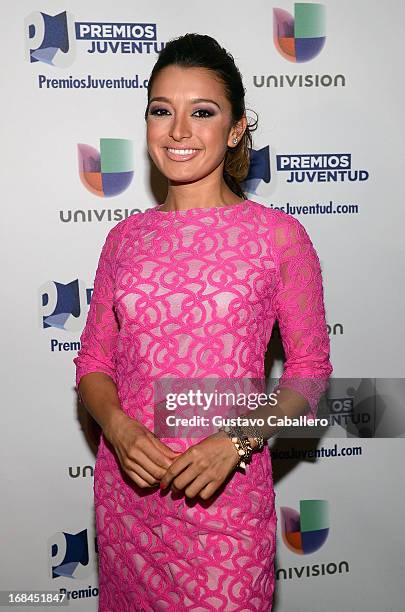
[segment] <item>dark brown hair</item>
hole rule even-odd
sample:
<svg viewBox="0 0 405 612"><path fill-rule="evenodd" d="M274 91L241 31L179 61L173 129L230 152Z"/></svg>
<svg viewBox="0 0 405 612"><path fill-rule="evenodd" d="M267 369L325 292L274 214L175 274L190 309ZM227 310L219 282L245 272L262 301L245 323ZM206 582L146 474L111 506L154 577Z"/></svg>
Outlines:
<svg viewBox="0 0 405 612"><path fill-rule="evenodd" d="M175 65L187 68L205 68L214 72L224 85L225 93L232 109L232 119L233 125L246 115L245 100L245 90L240 72L235 64L233 56L228 52L211 36L192 33L188 33L183 36L170 40L161 51L151 73L148 84L148 105L144 115L146 120L153 82L159 72L164 68L170 65ZM238 196L246 198L240 184L246 177L248 173L250 160L250 150L252 146L252 133L257 127L257 117L252 123L248 123L246 130L236 146L228 148L225 158L224 169L224 179L229 188Z"/></svg>

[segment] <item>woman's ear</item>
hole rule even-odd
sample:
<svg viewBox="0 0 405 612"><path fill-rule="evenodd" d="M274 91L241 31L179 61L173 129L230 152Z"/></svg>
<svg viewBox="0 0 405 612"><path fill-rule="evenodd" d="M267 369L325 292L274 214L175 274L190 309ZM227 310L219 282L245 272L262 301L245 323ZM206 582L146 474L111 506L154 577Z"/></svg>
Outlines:
<svg viewBox="0 0 405 612"><path fill-rule="evenodd" d="M228 147L234 148L240 141L247 127L247 119L245 114L240 120L233 125L230 131L228 139Z"/></svg>

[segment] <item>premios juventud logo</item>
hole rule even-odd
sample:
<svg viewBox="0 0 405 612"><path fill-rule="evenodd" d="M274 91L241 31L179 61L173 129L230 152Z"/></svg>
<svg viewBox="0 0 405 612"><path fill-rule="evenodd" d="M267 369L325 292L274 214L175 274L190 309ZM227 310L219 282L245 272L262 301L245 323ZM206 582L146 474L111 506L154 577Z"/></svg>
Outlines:
<svg viewBox="0 0 405 612"><path fill-rule="evenodd" d="M69 66L75 61L77 53L77 47L81 47L81 51L91 55L98 54L156 54L164 47L164 43L158 40L157 23L124 22L119 19L113 22L99 22L91 18L87 21L76 21L74 15L64 10L54 16L41 11L34 11L25 17L25 45L27 58L31 64L41 63L57 68L65 68Z"/></svg>
<svg viewBox="0 0 405 612"><path fill-rule="evenodd" d="M84 282L77 278L69 282L65 283L53 280L49 280L43 283L39 289L39 313L40 325L42 329L47 329L51 328L71 332L76 332L82 329L86 321L87 313L93 291L93 287L87 287Z"/></svg>

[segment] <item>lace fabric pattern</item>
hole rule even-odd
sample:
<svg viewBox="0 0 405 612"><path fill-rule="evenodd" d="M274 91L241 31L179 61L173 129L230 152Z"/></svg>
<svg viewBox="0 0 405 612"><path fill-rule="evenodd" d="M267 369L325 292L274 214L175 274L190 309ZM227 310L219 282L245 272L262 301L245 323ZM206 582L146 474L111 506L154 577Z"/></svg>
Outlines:
<svg viewBox="0 0 405 612"><path fill-rule="evenodd" d="M104 372L114 380L124 412L154 430L154 381L163 377L184 378L264 378L264 356L276 318L278 320L286 359L280 385L292 386L306 397L312 415L316 414L317 400L331 373L320 262L308 234L300 222L292 216L248 199L236 205L165 212L159 205L121 221L109 231L99 258L89 311L75 363L77 388L82 376L90 372ZM267 447L254 454L245 474L236 469L210 500L192 499L157 490L140 488L123 473L113 448L102 435L96 459L94 489L99 560L99 609L103 612L150 610L202 611L215 610L271 610L275 582L274 567L277 522L270 453ZM175 450L183 450L198 441L194 438L161 438ZM306 384L296 385L302 377Z"/></svg>

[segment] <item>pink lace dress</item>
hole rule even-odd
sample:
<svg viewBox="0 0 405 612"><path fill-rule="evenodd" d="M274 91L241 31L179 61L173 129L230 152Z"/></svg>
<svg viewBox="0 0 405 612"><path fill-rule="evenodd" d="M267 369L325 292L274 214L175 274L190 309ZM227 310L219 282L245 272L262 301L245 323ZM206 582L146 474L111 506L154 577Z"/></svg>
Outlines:
<svg viewBox="0 0 405 612"><path fill-rule="evenodd" d="M124 412L154 430L153 381L162 377L264 378L264 354L277 318L286 357L282 381L299 377L327 380L332 370L329 358L329 340L325 320L322 279L318 256L302 224L292 216L248 199L235 205L164 212L159 205L119 222L108 234L100 256L87 321L81 337L81 347L76 358L76 385L87 372L106 372L115 382ZM236 469L213 500L191 499L154 489L141 489L125 475L109 442L102 436L95 463L94 490L99 561L99 611L108 612L172 610L178 611L271 611L275 583L274 566L277 522L269 447L255 453L245 473ZM198 439L161 439L175 450L183 450ZM307 385L305 393L313 413L316 409L317 397Z"/></svg>

